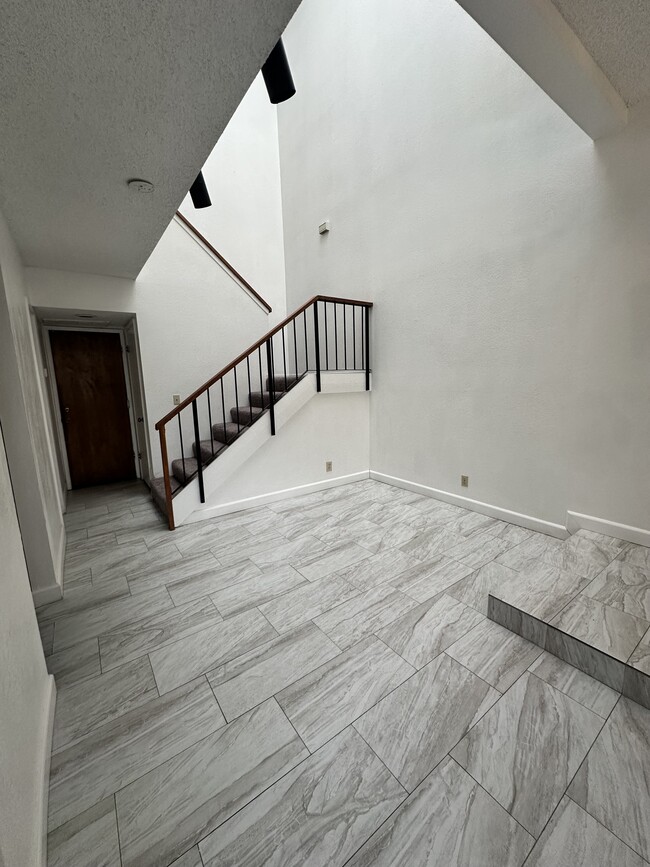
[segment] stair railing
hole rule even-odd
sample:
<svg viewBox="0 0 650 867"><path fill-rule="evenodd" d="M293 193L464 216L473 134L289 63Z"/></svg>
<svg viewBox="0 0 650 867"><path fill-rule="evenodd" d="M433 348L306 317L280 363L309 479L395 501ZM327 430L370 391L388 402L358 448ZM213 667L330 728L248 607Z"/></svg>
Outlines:
<svg viewBox="0 0 650 867"><path fill-rule="evenodd" d="M196 477L198 482L200 501L205 502L203 470L222 450L236 440L241 433L268 413L271 433L275 436L275 405L280 397L292 388L310 371L315 371L317 391L321 392L321 373L328 371L358 371L364 373L366 391L370 388L370 302L318 295L313 297L276 326L158 421L154 427L159 433L167 516L170 530L175 529L169 454L172 448L180 457L184 485ZM194 459L185 454L185 443L192 443ZM247 412L240 402L245 392L250 404ZM228 422L226 406L234 407ZM201 440L201 432L207 428L208 436ZM220 438L215 446L215 430Z"/></svg>

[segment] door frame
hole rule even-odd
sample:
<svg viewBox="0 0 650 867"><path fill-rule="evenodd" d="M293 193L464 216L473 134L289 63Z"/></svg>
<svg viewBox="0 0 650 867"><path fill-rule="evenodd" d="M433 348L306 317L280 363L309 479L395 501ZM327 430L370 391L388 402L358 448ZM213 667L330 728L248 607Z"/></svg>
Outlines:
<svg viewBox="0 0 650 867"><path fill-rule="evenodd" d="M102 333L117 333L120 337L124 377L127 396L132 448L136 478L142 478L140 470L140 462L138 458L138 446L135 425L134 406L128 362L124 327L86 327L81 322L79 326L69 325L61 326L43 325L45 356L46 356L47 374L51 396L55 412L55 431L65 473L66 487L68 491L72 490L71 477L69 467L67 448L62 422L62 409L60 403L52 354L49 333L53 331L87 332Z"/></svg>

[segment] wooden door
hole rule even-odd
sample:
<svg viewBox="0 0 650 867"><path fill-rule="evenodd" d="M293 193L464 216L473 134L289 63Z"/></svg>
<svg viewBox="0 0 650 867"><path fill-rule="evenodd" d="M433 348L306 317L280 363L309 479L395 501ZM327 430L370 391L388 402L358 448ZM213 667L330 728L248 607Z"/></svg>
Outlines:
<svg viewBox="0 0 650 867"><path fill-rule="evenodd" d="M72 487L77 488L132 479L136 477L134 455L121 343L119 334L84 331L50 331L50 340Z"/></svg>

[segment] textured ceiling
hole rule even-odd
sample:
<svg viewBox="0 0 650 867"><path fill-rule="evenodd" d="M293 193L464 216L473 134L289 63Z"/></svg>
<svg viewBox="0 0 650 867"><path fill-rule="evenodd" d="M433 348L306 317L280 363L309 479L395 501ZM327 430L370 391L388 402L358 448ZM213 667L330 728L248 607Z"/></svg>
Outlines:
<svg viewBox="0 0 650 867"><path fill-rule="evenodd" d="M299 0L89 0L0 0L0 204L26 265L133 277L139 272L261 66L298 5ZM153 194L137 194L126 188L128 178L146 178L156 186Z"/></svg>
<svg viewBox="0 0 650 867"><path fill-rule="evenodd" d="M614 87L629 106L650 98L650 0L552 0L562 15Z"/></svg>

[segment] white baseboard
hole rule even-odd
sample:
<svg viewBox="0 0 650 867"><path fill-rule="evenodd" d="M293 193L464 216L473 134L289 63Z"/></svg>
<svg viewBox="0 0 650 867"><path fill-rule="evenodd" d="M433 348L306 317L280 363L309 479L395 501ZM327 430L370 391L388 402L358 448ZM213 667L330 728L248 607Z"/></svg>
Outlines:
<svg viewBox="0 0 650 867"><path fill-rule="evenodd" d="M249 498L218 505L202 510L193 512L184 523L193 523L240 511L310 493L364 480L370 477L370 471L363 471L356 473L350 474L269 493Z"/></svg>
<svg viewBox="0 0 650 867"><path fill-rule="evenodd" d="M56 686L54 676L49 674L46 713L44 719L44 730L42 742L42 780L41 803L41 848L39 862L42 867L46 867L47 857L47 840L50 772L53 732L56 703Z"/></svg>
<svg viewBox="0 0 650 867"><path fill-rule="evenodd" d="M650 530L634 527L595 517L567 511L567 528L573 535L578 529L583 529L620 539L650 548Z"/></svg>
<svg viewBox="0 0 650 867"><path fill-rule="evenodd" d="M569 535L566 528L561 525L530 516L514 512L500 507L474 500L458 495L432 488L424 485L370 470L370 478L397 487L442 501L468 510L477 512L528 529L562 539L566 539Z"/></svg>
<svg viewBox="0 0 650 867"><path fill-rule="evenodd" d="M63 594L61 586L57 583L52 585L32 591L32 595L35 608L37 608L54 601L61 599Z"/></svg>

